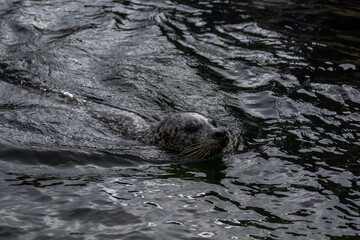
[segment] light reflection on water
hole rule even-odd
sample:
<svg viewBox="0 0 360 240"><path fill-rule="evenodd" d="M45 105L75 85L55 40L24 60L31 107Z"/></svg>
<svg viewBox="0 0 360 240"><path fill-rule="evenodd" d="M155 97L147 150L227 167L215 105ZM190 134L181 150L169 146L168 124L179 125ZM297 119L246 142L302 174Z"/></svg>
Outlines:
<svg viewBox="0 0 360 240"><path fill-rule="evenodd" d="M90 239L200 239L204 238L233 239L344 239L359 236L359 134L360 122L358 37L359 7L356 1L335 2L263 1L188 1L25 1L21 2L5 1L0 4L0 149L1 203L0 236L9 239L39 239L43 238ZM229 128L235 137L234 150L211 162L166 163L173 157L172 153L123 139L90 114L95 109L111 112L126 109L140 113L149 120L157 120L169 113L180 111L196 111L210 116Z"/></svg>

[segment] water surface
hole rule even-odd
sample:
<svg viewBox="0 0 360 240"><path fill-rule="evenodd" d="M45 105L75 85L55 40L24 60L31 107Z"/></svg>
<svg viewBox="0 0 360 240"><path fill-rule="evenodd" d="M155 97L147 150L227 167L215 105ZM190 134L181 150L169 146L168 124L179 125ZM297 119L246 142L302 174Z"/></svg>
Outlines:
<svg viewBox="0 0 360 240"><path fill-rule="evenodd" d="M336 1L179 1L3 1L0 5L0 189L0 238L9 239L358 239L360 234L360 190L359 186L360 164L360 91L359 87L360 5L356 0ZM202 162L172 163L173 153L125 139L91 114L94 109L116 114L125 110L139 114L149 122L158 120L168 114L180 111L196 111L212 117L222 126L227 126L234 136L234 148L220 159Z"/></svg>

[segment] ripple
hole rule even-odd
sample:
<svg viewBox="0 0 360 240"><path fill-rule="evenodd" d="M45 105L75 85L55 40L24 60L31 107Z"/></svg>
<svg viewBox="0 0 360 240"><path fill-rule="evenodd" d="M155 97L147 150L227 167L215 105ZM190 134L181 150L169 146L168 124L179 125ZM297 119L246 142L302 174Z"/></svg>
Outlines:
<svg viewBox="0 0 360 240"><path fill-rule="evenodd" d="M247 2L221 1L99 1L3 1L0 5L0 172L1 207L0 235L10 238L48 238L184 239L203 238L230 239L275 239L314 238L318 239L356 237L359 233L359 165L360 127L359 56L359 34L355 26L359 25L359 7L355 1L337 2L260 0ZM163 164L174 156L165 150L123 139L92 113L96 111L109 114L121 114L125 109L140 113L150 122L175 111L196 111L209 115L230 129L234 137L234 149L215 161Z"/></svg>

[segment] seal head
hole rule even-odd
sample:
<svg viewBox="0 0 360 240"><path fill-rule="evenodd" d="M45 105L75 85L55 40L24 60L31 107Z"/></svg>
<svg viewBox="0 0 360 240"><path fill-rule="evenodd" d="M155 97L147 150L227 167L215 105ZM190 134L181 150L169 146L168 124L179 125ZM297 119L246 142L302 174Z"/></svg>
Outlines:
<svg viewBox="0 0 360 240"><path fill-rule="evenodd" d="M192 112L182 112L180 113L176 113L163 120L158 124L153 126L140 138L137 140L160 146L164 148L181 152L181 155L185 157L196 158L205 158L221 152L224 148L228 146L231 140L231 134L224 128L218 127L214 121L200 114Z"/></svg>

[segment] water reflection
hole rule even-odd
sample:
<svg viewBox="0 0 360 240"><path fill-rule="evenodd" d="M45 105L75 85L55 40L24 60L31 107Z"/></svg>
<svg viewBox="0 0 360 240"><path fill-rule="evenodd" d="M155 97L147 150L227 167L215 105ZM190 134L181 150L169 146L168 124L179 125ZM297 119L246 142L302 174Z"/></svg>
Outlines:
<svg viewBox="0 0 360 240"><path fill-rule="evenodd" d="M291 239L295 237L321 239L359 237L359 131L360 125L359 76L359 6L356 1L222 1L195 1L3 1L0 5L0 155L1 201L0 235L12 238L90 237L128 239L220 238L227 239ZM227 125L235 137L235 148L221 160L178 164L164 164L172 154L152 146L146 146L123 139L90 114L95 109L113 113L125 109L140 113L149 121L161 119L166 114L178 111L197 111L213 117L222 125Z"/></svg>

